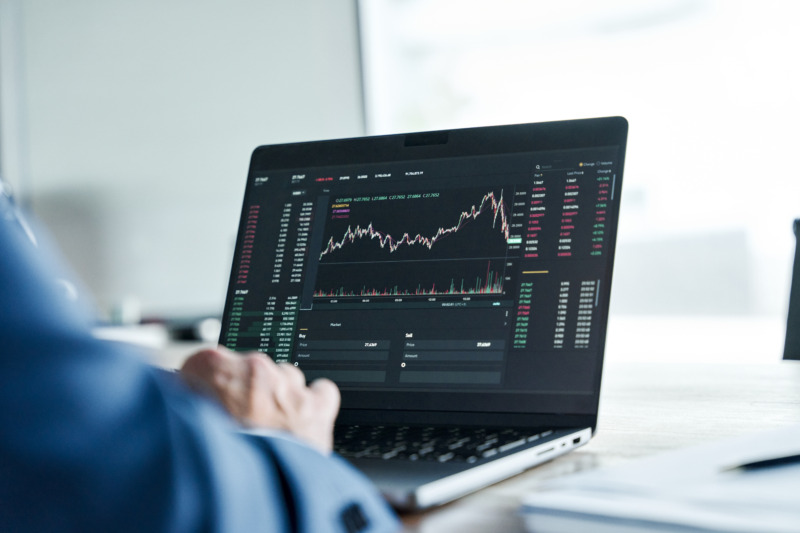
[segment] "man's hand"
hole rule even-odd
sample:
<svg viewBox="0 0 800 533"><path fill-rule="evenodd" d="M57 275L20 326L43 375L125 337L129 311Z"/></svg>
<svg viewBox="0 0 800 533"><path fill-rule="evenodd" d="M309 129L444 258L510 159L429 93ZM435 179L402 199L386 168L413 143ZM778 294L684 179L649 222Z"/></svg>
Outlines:
<svg viewBox="0 0 800 533"><path fill-rule="evenodd" d="M268 357L257 352L238 354L223 348L201 351L189 357L181 368L181 375L192 388L214 394L233 417L248 426L283 429L308 442L327 453L332 450L333 427L340 405L340 394L336 385L328 379L317 379L308 388L302 371L292 365L275 363Z"/></svg>

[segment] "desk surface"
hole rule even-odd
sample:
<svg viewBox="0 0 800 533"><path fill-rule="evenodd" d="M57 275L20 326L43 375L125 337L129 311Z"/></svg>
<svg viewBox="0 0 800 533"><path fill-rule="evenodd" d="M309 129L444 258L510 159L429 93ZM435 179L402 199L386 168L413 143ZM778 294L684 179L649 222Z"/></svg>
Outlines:
<svg viewBox="0 0 800 533"><path fill-rule="evenodd" d="M800 423L800 361L765 364L618 363L606 365L602 387L598 432L588 445L558 459L445 506L422 514L404 516L406 531L439 533L512 532L525 531L517 510L521 496L544 480L574 472L619 464L634 458L732 436Z"/></svg>
<svg viewBox="0 0 800 533"><path fill-rule="evenodd" d="M438 533L518 532L525 531L517 510L522 495L543 481L574 472L619 464L634 458L728 437L800 423L800 360L776 363L752 364L664 363L610 363L605 366L601 396L598 432L589 444L567 455L442 507L423 513L403 516L406 531ZM164 354L159 363L174 367L185 355L185 350Z"/></svg>

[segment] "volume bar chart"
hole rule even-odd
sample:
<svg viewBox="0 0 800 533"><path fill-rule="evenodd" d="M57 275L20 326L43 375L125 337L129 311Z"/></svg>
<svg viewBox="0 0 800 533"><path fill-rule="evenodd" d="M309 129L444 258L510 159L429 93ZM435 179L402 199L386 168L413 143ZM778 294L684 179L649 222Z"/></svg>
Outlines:
<svg viewBox="0 0 800 533"><path fill-rule="evenodd" d="M495 295L505 294L504 284L505 280L502 269L503 263L499 263L500 268L496 268L494 262L477 260L448 261L388 262L377 265L329 265L320 269L314 298L374 297Z"/></svg>
<svg viewBox="0 0 800 533"><path fill-rule="evenodd" d="M447 296L470 295L492 295L503 294L503 285L504 279L501 273L492 270L491 262L489 262L482 276L470 277L451 277L448 283L437 285L435 281L427 284L419 283L414 286L408 286L408 281L403 285L396 283L385 283L380 287L362 284L360 288L354 288L341 285L334 289L318 289L313 296L320 298L348 297L357 296L363 297L368 296L376 297L385 296L425 296L438 295ZM403 268L407 269L408 265Z"/></svg>

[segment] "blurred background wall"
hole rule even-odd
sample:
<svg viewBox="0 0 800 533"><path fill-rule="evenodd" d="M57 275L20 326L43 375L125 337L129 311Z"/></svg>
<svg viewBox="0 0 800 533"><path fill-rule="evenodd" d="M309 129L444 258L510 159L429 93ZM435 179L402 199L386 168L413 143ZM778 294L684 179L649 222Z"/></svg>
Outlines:
<svg viewBox="0 0 800 533"><path fill-rule="evenodd" d="M257 145L364 134L356 7L351 0L297 0L281 2L254 0L148 0L126 1L86 0L2 0L0 28L4 175L56 236L68 257L94 292L101 308L108 314L120 306L137 306L150 315L221 313L250 154Z"/></svg>
<svg viewBox="0 0 800 533"><path fill-rule="evenodd" d="M782 350L794 240L791 221L800 215L800 178L793 162L800 142L800 69L794 66L800 45L799 3L776 0L568 0L555 2L516 0L461 0L364 0L360 1L368 132L374 133L613 115L625 115L630 124L609 331L608 356L635 359L742 361L779 359Z"/></svg>
<svg viewBox="0 0 800 533"><path fill-rule="evenodd" d="M218 314L222 308L250 151L260 144L453 127L615 115L625 115L631 123L614 282L608 354L617 357L736 361L780 358L793 250L792 219L800 216L800 180L794 161L800 141L800 70L797 66L799 3L776 0L565 0L557 2L521 0L294 0L290 1L152 0L0 0L0 171L50 227L108 315L128 306L156 316Z"/></svg>

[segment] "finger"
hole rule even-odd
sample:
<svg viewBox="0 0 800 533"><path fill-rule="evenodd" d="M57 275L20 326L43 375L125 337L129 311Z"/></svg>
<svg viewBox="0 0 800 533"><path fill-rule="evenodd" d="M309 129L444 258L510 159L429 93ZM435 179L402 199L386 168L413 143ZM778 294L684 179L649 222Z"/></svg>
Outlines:
<svg viewBox="0 0 800 533"><path fill-rule="evenodd" d="M309 388L313 395L317 410L324 416L332 422L335 419L340 407L341 401L341 394L336 384L330 380L325 378L320 378L311 383Z"/></svg>
<svg viewBox="0 0 800 533"><path fill-rule="evenodd" d="M284 386L282 376L274 363L262 354L248 356L242 361L246 368L244 373L246 413L243 421L250 425L258 425L272 427L281 427L285 425L284 418L277 406L274 394Z"/></svg>
<svg viewBox="0 0 800 533"><path fill-rule="evenodd" d="M180 374L190 387L215 397L229 413L239 419L247 409L242 378L244 374L240 359L226 351L208 349L198 352L190 357L185 361Z"/></svg>
<svg viewBox="0 0 800 533"><path fill-rule="evenodd" d="M297 367L288 363L279 363L277 366L279 370L283 373L285 377L294 387L301 388L306 386L306 381L304 373Z"/></svg>
<svg viewBox="0 0 800 533"><path fill-rule="evenodd" d="M341 397L338 387L331 381L327 379L318 379L311 384L309 388L310 403L313 414L309 420L312 426L307 428L308 434L324 453L331 453L333 446L333 428L340 405Z"/></svg>
<svg viewBox="0 0 800 533"><path fill-rule="evenodd" d="M206 390L211 389L215 389L214 382L214 377L224 365L223 361L225 357L222 353L217 350L210 349L197 352L185 360L181 369L181 376L186 380L188 384L194 388L200 388Z"/></svg>
<svg viewBox="0 0 800 533"><path fill-rule="evenodd" d="M302 371L298 368L288 364L282 363L277 365L280 374L280 378L282 387L275 390L275 398L278 405L290 418L302 407L305 402L305 395L307 394L305 377Z"/></svg>
<svg viewBox="0 0 800 533"><path fill-rule="evenodd" d="M214 375L223 370L229 373L234 371L240 364L243 356L231 351L223 347L213 349L205 349L197 352L186 359L183 364L181 370L182 375L204 379L210 382ZM250 352L253 354L258 352Z"/></svg>
<svg viewBox="0 0 800 533"><path fill-rule="evenodd" d="M221 355L217 350L209 349L205 349L197 352L188 357L183 363L181 369L181 373L186 372L192 375L206 373L209 368L212 364L214 359L220 357Z"/></svg>

